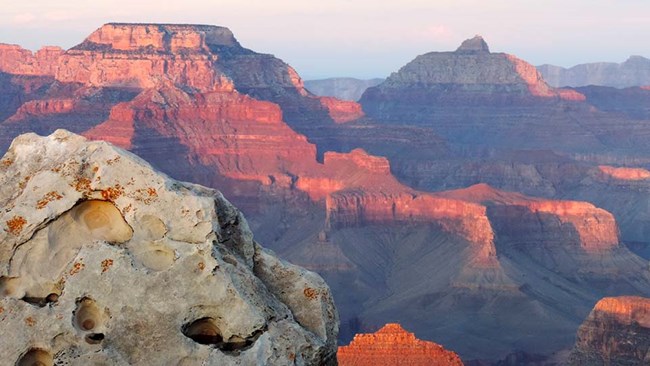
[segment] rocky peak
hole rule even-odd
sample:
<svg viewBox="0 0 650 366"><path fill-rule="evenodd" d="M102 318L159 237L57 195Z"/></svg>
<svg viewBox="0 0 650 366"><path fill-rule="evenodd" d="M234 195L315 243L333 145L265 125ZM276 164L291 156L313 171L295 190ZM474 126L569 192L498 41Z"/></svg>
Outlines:
<svg viewBox="0 0 650 366"><path fill-rule="evenodd" d="M472 38L463 41L461 45L457 48L456 53L490 53L489 47L481 35L477 35Z"/></svg>
<svg viewBox="0 0 650 366"><path fill-rule="evenodd" d="M175 53L182 50L189 51L208 51L213 47L241 47L232 33L228 28L209 25L163 24L149 24L109 23L104 25L91 34L84 42L74 48L78 50L94 50L98 48L116 51L133 51L142 52Z"/></svg>
<svg viewBox="0 0 650 366"><path fill-rule="evenodd" d="M447 350L438 344L417 339L413 333L408 332L397 323L389 323L376 332L368 334L357 334L348 346L339 347L338 356L339 366L361 366L370 365L377 366L402 364L415 366L424 365L444 365L449 366L464 365L456 353Z"/></svg>
<svg viewBox="0 0 650 366"><path fill-rule="evenodd" d="M571 356L570 365L647 365L650 360L650 299L636 296L615 297L604 298L597 303L591 313L578 330L576 344Z"/></svg>

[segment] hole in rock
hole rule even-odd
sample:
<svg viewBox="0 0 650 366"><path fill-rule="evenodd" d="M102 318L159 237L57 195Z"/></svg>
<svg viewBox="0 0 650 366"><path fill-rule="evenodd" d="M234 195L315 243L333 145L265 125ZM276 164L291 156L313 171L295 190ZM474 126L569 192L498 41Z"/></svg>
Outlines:
<svg viewBox="0 0 650 366"><path fill-rule="evenodd" d="M74 325L83 331L90 331L101 325L102 319L100 310L94 300L90 298L84 297L77 302L77 307L74 313Z"/></svg>
<svg viewBox="0 0 650 366"><path fill-rule="evenodd" d="M214 322L213 318L203 318L187 324L183 327L183 334L198 343L208 345L215 345L222 343L223 339L221 335L221 332Z"/></svg>
<svg viewBox="0 0 650 366"><path fill-rule="evenodd" d="M101 343L104 339L105 337L103 333L94 333L87 335L85 338L86 342L90 344L97 344Z"/></svg>
<svg viewBox="0 0 650 366"><path fill-rule="evenodd" d="M202 318L188 324L183 327L183 334L198 343L206 345L213 345L217 348L225 352L237 352L249 348L259 337L264 332L260 330L256 331L249 337L245 338L235 335L231 336L227 341L224 341L221 332L212 318Z"/></svg>
<svg viewBox="0 0 650 366"><path fill-rule="evenodd" d="M54 303L58 302L59 296L61 295L54 293L50 293L45 299L46 303Z"/></svg>
<svg viewBox="0 0 650 366"><path fill-rule="evenodd" d="M71 212L75 221L86 228L94 238L112 243L123 243L131 239L133 232L132 228L125 221L117 207L110 202L98 200L89 200L81 203L74 207Z"/></svg>
<svg viewBox="0 0 650 366"><path fill-rule="evenodd" d="M54 362L53 357L48 351L41 349L33 348L28 351L20 358L16 364L16 366L53 366Z"/></svg>

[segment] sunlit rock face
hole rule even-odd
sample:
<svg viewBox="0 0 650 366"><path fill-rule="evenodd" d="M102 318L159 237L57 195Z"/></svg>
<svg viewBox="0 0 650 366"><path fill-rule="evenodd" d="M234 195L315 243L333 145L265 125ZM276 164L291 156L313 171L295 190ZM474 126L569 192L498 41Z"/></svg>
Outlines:
<svg viewBox="0 0 650 366"><path fill-rule="evenodd" d="M570 361L570 365L644 365L650 363L650 299L640 297L625 296L621 297L604 298L597 303L591 313L578 330L576 343Z"/></svg>
<svg viewBox="0 0 650 366"><path fill-rule="evenodd" d="M215 123L226 117L218 109L236 110L241 101L241 109L248 109L249 100L241 98L242 94L280 105L283 110L278 118L279 107L267 114L264 110L238 116L252 119L267 118L278 120L291 116L309 119L314 118L326 124L350 122L363 116L360 105L354 102L314 96L305 89L299 76L290 66L271 55L259 54L242 47L227 28L203 25L137 24L109 23L99 28L78 45L66 51L50 46L34 54L15 45L0 45L0 83L8 93L0 104L0 118L4 121L1 150L5 150L12 138L23 132L34 131L48 135L59 126L80 134L108 120L113 113L111 109L144 93L143 99L154 90L163 92L170 88L177 88L199 103L206 93L222 94L217 98L209 98L217 115L206 118ZM138 122L136 116L132 116L133 122Z"/></svg>
<svg viewBox="0 0 650 366"><path fill-rule="evenodd" d="M58 62L59 58L65 51L59 47L47 46L42 48L34 53L17 45L4 44L0 44L0 72L23 75L38 76L54 75Z"/></svg>
<svg viewBox="0 0 650 366"><path fill-rule="evenodd" d="M406 331L399 324L389 323L374 333L366 334L357 334L349 345L339 347L337 358L340 366L380 366L397 365L422 366L426 365L433 366L463 366L462 362L458 355L433 342L422 341L416 338L414 334Z"/></svg>
<svg viewBox="0 0 650 366"><path fill-rule="evenodd" d="M168 178L134 155L103 142L92 142L61 129L47 137L27 134L17 138L1 161L0 172L0 201L5 209L0 220L4 228L0 234L0 327L5 337L0 345L0 357L8 363L20 365L89 364L131 365L137 364L208 365L272 364L335 365L338 318L328 286L318 275L282 261L255 243L244 216L217 191Z"/></svg>

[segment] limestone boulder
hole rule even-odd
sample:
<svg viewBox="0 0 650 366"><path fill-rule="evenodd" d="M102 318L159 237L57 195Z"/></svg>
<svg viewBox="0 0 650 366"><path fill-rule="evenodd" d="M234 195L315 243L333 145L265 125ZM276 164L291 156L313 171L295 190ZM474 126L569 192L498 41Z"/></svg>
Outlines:
<svg viewBox="0 0 650 366"><path fill-rule="evenodd" d="M104 142L93 142L64 130L59 130L45 138L31 133L17 137L0 163L0 205L4 208L1 214L0 249L0 358L8 364L33 365L318 365L335 363L338 316L328 287L318 275L283 261L256 243L242 214L216 190L176 181L158 172L138 157Z"/></svg>

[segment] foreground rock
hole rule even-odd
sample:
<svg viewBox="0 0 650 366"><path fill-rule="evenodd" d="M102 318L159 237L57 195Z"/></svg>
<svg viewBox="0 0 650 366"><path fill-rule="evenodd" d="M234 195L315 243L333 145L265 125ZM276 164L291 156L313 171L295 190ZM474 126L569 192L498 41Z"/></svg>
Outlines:
<svg viewBox="0 0 650 366"><path fill-rule="evenodd" d="M1 221L4 229L0 235L0 331L11 336L0 341L0 359L21 365L88 364L137 365L161 364L178 365L318 365L335 363L335 347L338 328L337 314L327 284L315 274L282 261L255 243L244 217L219 192L199 186L177 182L153 170L148 164L131 154L103 142L91 142L61 129L47 138L28 133L16 139L0 163L0 202L5 209Z"/></svg>
<svg viewBox="0 0 650 366"><path fill-rule="evenodd" d="M364 366L403 365L418 366L422 365L433 366L463 366L462 361L456 353L446 350L438 344L417 339L413 333L409 333L396 323L389 323L375 333L369 334L357 334L348 346L339 347L338 356L339 366Z"/></svg>
<svg viewBox="0 0 650 366"><path fill-rule="evenodd" d="M639 297L626 296L620 297L605 298L598 302L589 316L581 326L578 331L576 344L571 357L571 365L650 365L650 299Z"/></svg>

